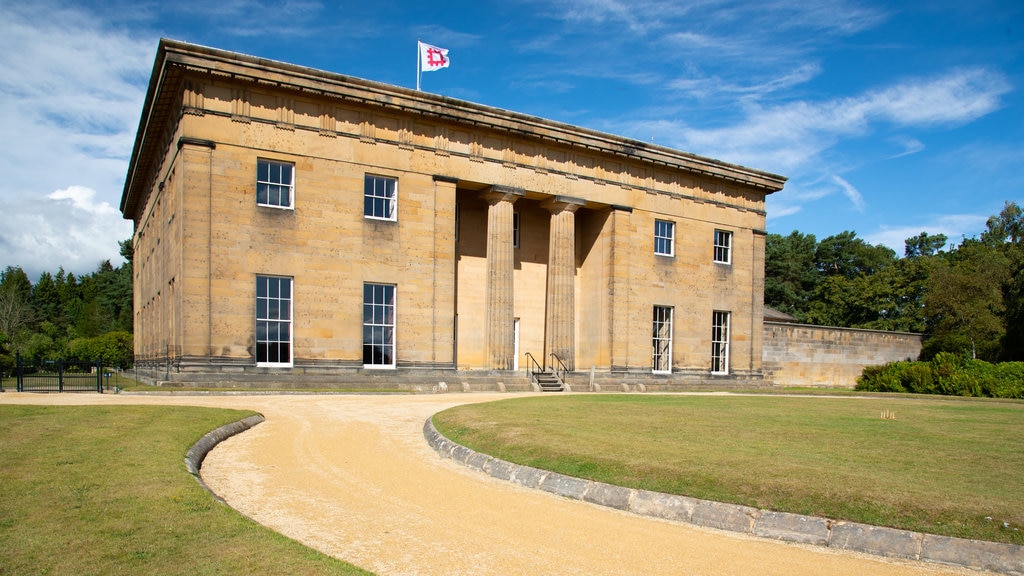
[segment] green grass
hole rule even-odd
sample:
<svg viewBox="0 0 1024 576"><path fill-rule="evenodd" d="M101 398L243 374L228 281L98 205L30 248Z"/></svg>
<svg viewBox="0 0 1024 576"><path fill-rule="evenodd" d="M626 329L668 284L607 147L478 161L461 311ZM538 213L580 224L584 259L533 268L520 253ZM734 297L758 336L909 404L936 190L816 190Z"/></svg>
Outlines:
<svg viewBox="0 0 1024 576"><path fill-rule="evenodd" d="M219 503L187 473L182 460L187 449L206 432L252 413L198 408L160 407L82 407L0 406L0 574L314 574L368 574L317 552L261 526Z"/></svg>
<svg viewBox="0 0 1024 576"><path fill-rule="evenodd" d="M612 484L790 512L863 522L943 535L1024 544L1024 403L921 398L837 398L706 396L576 395L535 397L457 407L434 416L436 428L453 441L509 461ZM882 410L895 412L896 420L881 419Z"/></svg>

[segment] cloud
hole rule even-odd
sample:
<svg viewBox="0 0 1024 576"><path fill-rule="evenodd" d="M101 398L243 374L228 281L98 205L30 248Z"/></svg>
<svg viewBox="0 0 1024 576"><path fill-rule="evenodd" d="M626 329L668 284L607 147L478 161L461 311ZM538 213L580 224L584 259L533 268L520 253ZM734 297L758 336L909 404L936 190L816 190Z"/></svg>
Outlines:
<svg viewBox="0 0 1024 576"><path fill-rule="evenodd" d="M96 190L78 186L72 186L43 196L33 195L9 199L5 211L16 214L0 231L0 244L11 260L3 265L20 265L34 282L42 272L54 272L60 267L77 274L93 272L102 261L109 260L116 266L123 262L118 253L118 243L132 236L132 223L124 220L114 206L97 198Z"/></svg>
<svg viewBox="0 0 1024 576"><path fill-rule="evenodd" d="M56 270L60 266L76 273L92 272L101 260L120 261L117 242L131 236L131 223L122 220L115 207L118 203L157 41L156 37L137 37L110 27L85 11L49 3L13 3L6 7L0 27L0 119L6 137L0 140L0 200L5 208L5 224L2 229L3 260L0 266L20 265L34 273Z"/></svg>
<svg viewBox="0 0 1024 576"><path fill-rule="evenodd" d="M948 214L944 215L932 214L918 220L918 224L913 224L893 227L884 225L880 226L878 230L862 236L867 243L874 244L883 244L893 249L899 254L903 254L905 249L905 240L924 232L931 234L943 234L947 236L949 246L957 245L965 237L973 237L978 235L984 230L989 216L973 214Z"/></svg>
<svg viewBox="0 0 1024 576"><path fill-rule="evenodd" d="M837 175L833 175L832 180L839 185L843 193L850 201L858 212L864 213L865 208L865 202L861 193L851 184L844 179Z"/></svg>
<svg viewBox="0 0 1024 576"><path fill-rule="evenodd" d="M643 120L621 123L613 129L644 139L644 135L654 134L659 142L707 156L784 173L795 171L812 164L820 164L821 154L846 138L865 135L882 126L927 128L962 125L1000 108L1000 97L1011 89L1002 73L980 69L956 70L927 79L913 79L879 90L853 96L820 101L802 100L767 106L751 102L743 104L741 117L728 126L703 128L678 120Z"/></svg>
<svg viewBox="0 0 1024 576"><path fill-rule="evenodd" d="M924 150L926 146L919 140L915 138L904 136L895 136L888 139L890 141L902 148L901 152L890 156L886 159L894 159L915 154Z"/></svg>

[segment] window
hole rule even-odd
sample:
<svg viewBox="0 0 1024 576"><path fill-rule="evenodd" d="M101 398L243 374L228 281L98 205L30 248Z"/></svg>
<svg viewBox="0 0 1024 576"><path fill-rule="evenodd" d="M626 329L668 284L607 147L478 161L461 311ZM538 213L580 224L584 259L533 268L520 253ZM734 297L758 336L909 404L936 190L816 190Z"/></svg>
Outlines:
<svg viewBox="0 0 1024 576"><path fill-rule="evenodd" d="M674 222L659 220L655 220L654 249L655 254L669 256L674 256Z"/></svg>
<svg viewBox="0 0 1024 576"><path fill-rule="evenodd" d="M366 175L364 181L364 216L367 218L389 220L396 221L397 213L397 179L380 176Z"/></svg>
<svg viewBox="0 0 1024 576"><path fill-rule="evenodd" d="M731 264L731 245L732 233L727 231L715 230L714 235L714 262L727 264Z"/></svg>
<svg viewBox="0 0 1024 576"><path fill-rule="evenodd" d="M363 315L363 363L366 368L395 368L394 342L395 322L395 285L364 283Z"/></svg>
<svg viewBox="0 0 1024 576"><path fill-rule="evenodd" d="M282 277L256 276L256 361L258 366L292 366L292 279Z"/></svg>
<svg viewBox="0 0 1024 576"><path fill-rule="evenodd" d="M520 214L517 212L513 212L513 248L520 248Z"/></svg>
<svg viewBox="0 0 1024 576"><path fill-rule="evenodd" d="M712 373L723 374L727 374L729 370L729 335L730 313L721 311L713 311L712 340Z"/></svg>
<svg viewBox="0 0 1024 576"><path fill-rule="evenodd" d="M653 347L653 358L652 365L654 373L670 373L672 368L672 325L673 307L655 306L653 310L653 333L652 337Z"/></svg>
<svg viewBox="0 0 1024 576"><path fill-rule="evenodd" d="M266 160L258 160L257 169L256 200L258 205L285 208L292 208L294 185L294 166L289 163L278 162Z"/></svg>

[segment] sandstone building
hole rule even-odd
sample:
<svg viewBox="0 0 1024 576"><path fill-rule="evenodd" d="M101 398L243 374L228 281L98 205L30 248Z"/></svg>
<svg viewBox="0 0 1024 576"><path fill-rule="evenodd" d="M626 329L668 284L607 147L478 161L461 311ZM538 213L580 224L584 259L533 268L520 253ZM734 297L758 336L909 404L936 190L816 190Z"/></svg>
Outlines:
<svg viewBox="0 0 1024 576"><path fill-rule="evenodd" d="M632 378L663 386L762 382L765 196L783 188L784 177L548 120L407 89L164 39L159 47L119 208L134 223L135 349L137 364L150 367L158 379L183 382L292 383L472 381L476 375L524 386L527 370L536 365L609 379Z"/></svg>

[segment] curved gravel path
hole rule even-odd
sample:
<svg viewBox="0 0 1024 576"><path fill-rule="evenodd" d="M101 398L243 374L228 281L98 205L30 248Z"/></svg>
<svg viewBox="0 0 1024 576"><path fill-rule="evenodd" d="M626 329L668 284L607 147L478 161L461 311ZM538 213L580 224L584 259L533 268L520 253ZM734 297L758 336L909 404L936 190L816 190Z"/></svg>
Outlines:
<svg viewBox="0 0 1024 576"><path fill-rule="evenodd" d="M55 395L0 393L0 403L61 404L169 404L251 409L262 413L267 421L222 443L207 456L201 472L205 483L232 507L278 532L381 575L500 575L519 574L575 575L682 574L719 575L827 574L834 575L924 575L981 574L967 569L896 560L767 540L642 517L517 486L471 470L437 455L422 437L423 421L434 413L456 405L510 398L509 394L373 395L231 395L227 396Z"/></svg>

